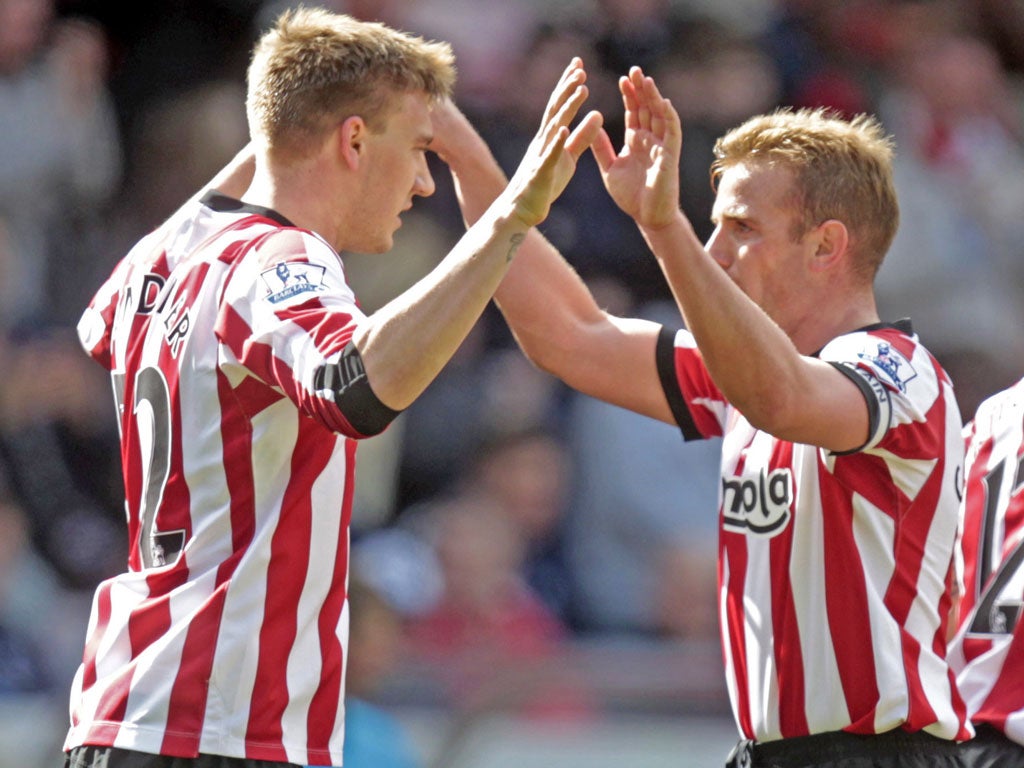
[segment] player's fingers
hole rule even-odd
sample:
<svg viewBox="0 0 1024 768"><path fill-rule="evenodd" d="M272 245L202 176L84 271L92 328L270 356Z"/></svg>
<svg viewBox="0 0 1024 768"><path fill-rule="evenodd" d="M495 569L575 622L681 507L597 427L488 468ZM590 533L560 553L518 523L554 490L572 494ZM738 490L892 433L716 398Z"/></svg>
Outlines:
<svg viewBox="0 0 1024 768"><path fill-rule="evenodd" d="M553 172L561 155L565 149L565 145L570 133L568 127L564 126L559 126L552 139L542 154L537 176L550 176Z"/></svg>
<svg viewBox="0 0 1024 768"><path fill-rule="evenodd" d="M566 149L577 161L588 148L592 145L602 131L603 121L603 115L596 110L588 113L576 128L571 133L566 142Z"/></svg>
<svg viewBox="0 0 1024 768"><path fill-rule="evenodd" d="M624 76L619 79L620 94L622 94L625 122L625 126L627 130L635 130L639 128L638 117L638 105L635 90L631 81L628 77Z"/></svg>
<svg viewBox="0 0 1024 768"><path fill-rule="evenodd" d="M669 99L665 99L664 131L665 143L677 151L682 142L682 129L680 116Z"/></svg>
<svg viewBox="0 0 1024 768"><path fill-rule="evenodd" d="M586 81L586 72L582 68L582 60L575 56L563 72L550 97L546 106L543 119L546 124L555 117L578 86Z"/></svg>
<svg viewBox="0 0 1024 768"><path fill-rule="evenodd" d="M632 84L637 104L637 121L638 127L642 130L651 130L651 113L650 94L646 85L646 79L640 67L632 67L629 74L630 83Z"/></svg>
<svg viewBox="0 0 1024 768"><path fill-rule="evenodd" d="M589 90L584 84L579 84L562 106L555 118L556 124L560 126L568 126L576 116L579 110L589 95Z"/></svg>
<svg viewBox="0 0 1024 768"><path fill-rule="evenodd" d="M604 173L607 172L616 159L617 156L610 138L603 127L598 127L597 134L591 144L591 150L600 170Z"/></svg>

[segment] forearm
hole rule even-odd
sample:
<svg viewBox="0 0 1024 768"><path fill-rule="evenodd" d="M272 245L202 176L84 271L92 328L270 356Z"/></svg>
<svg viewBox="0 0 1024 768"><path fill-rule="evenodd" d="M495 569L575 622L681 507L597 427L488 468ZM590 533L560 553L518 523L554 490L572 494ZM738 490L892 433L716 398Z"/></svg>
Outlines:
<svg viewBox="0 0 1024 768"><path fill-rule="evenodd" d="M557 375L564 375L556 363L566 357L559 340L570 337L568 328L583 317L595 322L601 314L588 288L556 249L535 229L528 234L495 295L495 300L524 352L535 364ZM459 119L448 124L452 149L443 155L451 172L464 220L470 224L474 223L506 186L505 175L484 141L461 115L456 115Z"/></svg>
<svg viewBox="0 0 1024 768"><path fill-rule="evenodd" d="M524 224L500 204L485 214L460 240L453 250L423 279L375 312L360 325L353 338L360 352L371 388L384 404L397 411L408 407L436 376L458 348L482 313L507 269L527 230Z"/></svg>
<svg viewBox="0 0 1024 768"><path fill-rule="evenodd" d="M704 249L685 216L681 212L668 226L657 229L641 228L642 234L655 255L689 329L695 338L709 372L729 401L755 424L775 414L779 398L797 390L803 359L785 332L753 301L742 291Z"/></svg>

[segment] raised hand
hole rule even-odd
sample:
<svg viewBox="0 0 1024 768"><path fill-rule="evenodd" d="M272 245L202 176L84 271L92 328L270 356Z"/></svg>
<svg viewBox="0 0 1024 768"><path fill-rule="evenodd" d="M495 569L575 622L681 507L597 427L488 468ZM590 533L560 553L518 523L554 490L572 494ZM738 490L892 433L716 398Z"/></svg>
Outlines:
<svg viewBox="0 0 1024 768"><path fill-rule="evenodd" d="M652 78L644 75L640 67L632 67L627 77L622 77L619 83L625 110L625 131L623 149L617 155L606 132L601 130L591 146L607 190L617 205L643 227L654 229L667 225L679 211L679 164L682 135L679 115L669 101L661 95Z"/></svg>
<svg viewBox="0 0 1024 768"><path fill-rule="evenodd" d="M531 143L504 193L513 205L514 214L529 226L536 226L547 217L551 204L566 187L574 172L579 158L601 132L602 115L595 111L589 112L576 128L570 132L570 126L587 96L586 75L581 59L575 57L563 73L549 100L539 129Z"/></svg>

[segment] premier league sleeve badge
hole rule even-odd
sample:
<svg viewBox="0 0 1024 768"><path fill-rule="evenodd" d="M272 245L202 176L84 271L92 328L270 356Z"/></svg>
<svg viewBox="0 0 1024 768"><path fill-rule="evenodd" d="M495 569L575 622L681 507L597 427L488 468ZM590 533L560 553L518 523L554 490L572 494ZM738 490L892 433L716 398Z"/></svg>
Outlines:
<svg viewBox="0 0 1024 768"><path fill-rule="evenodd" d="M267 290L265 298L273 304L277 304L304 293L323 291L325 267L307 262L299 262L279 262L274 266L261 272L261 278Z"/></svg>

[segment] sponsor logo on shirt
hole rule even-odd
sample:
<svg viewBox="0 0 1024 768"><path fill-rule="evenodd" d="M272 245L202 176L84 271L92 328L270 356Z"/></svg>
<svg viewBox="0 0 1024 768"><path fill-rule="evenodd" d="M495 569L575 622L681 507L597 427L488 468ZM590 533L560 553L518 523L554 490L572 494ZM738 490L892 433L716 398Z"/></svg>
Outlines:
<svg viewBox="0 0 1024 768"><path fill-rule="evenodd" d="M303 293L324 291L323 282L325 270L323 266L302 262L280 262L273 267L262 272L261 277L267 287L266 299L276 304Z"/></svg>
<svg viewBox="0 0 1024 768"><path fill-rule="evenodd" d="M875 353L858 353L859 358L868 362L877 370L881 377L901 392L905 394L907 383L918 375L909 360L887 342L879 341Z"/></svg>
<svg viewBox="0 0 1024 768"><path fill-rule="evenodd" d="M790 508L794 499L792 474L790 468L779 468L768 472L762 471L755 477L722 478L724 528L733 532L754 534L760 536L771 537L776 535L786 527L791 517Z"/></svg>

